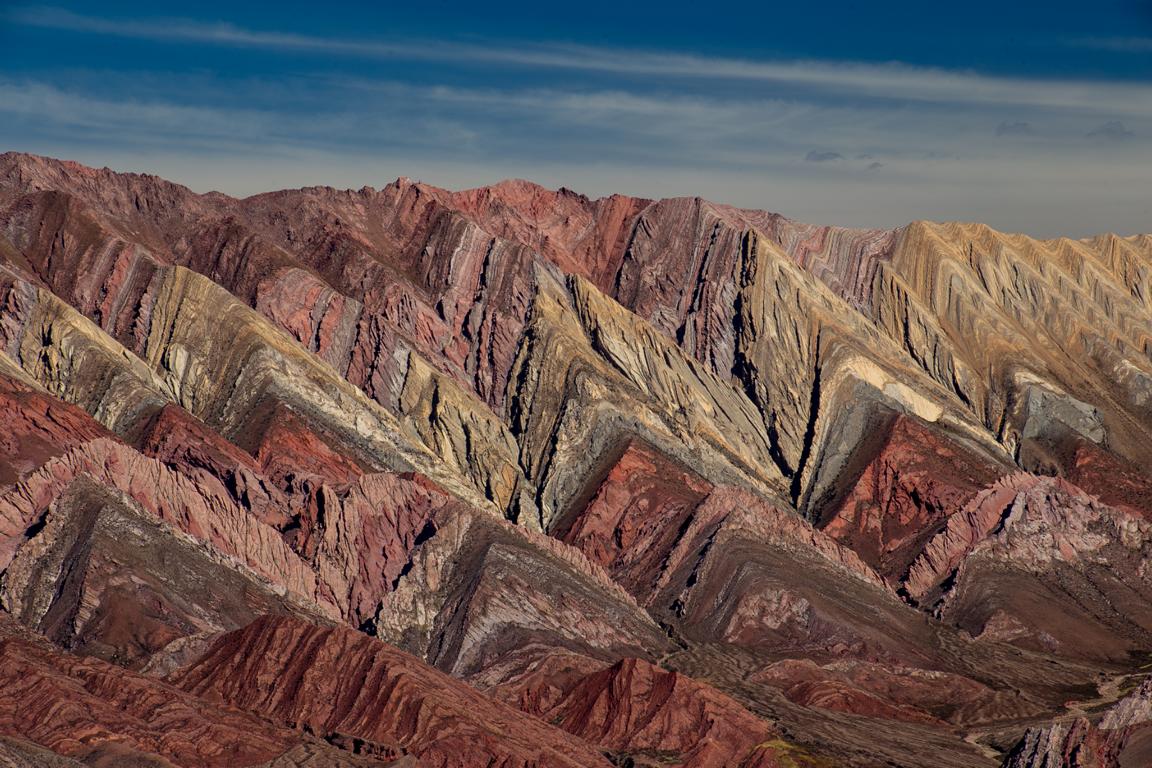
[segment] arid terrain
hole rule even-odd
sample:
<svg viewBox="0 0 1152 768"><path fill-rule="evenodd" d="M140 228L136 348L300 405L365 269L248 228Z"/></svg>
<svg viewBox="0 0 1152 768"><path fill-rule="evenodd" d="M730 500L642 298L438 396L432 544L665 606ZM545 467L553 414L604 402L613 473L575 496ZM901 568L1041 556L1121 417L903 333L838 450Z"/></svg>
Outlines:
<svg viewBox="0 0 1152 768"><path fill-rule="evenodd" d="M380 190L313 187L238 199L143 176L11 152L0 157L0 766L563 768L872 768L1138 768L1152 761L1152 498L1152 236L1039 241L973 224L915 222L891 231L825 227L695 199L590 198L517 180L456 193L401 178Z"/></svg>

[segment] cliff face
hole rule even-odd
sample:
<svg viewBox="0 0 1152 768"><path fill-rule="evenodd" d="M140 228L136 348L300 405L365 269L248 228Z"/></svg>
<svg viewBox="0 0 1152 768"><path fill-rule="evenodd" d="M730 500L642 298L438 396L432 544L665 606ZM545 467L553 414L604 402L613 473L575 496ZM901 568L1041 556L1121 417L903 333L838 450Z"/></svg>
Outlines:
<svg viewBox="0 0 1152 768"><path fill-rule="evenodd" d="M1136 717L1100 713L1140 709L1127 695L1152 647L1152 527L1152 337L1150 237L1041 242L972 225L914 223L895 231L817 227L696 199L587 198L518 181L456 193L401 179L380 190L301 189L235 199L145 177L13 153L0 159L0 677L36 693L37 707L0 711L0 757L12 763L183 765L681 766L972 765L1129 765L1146 751Z"/></svg>

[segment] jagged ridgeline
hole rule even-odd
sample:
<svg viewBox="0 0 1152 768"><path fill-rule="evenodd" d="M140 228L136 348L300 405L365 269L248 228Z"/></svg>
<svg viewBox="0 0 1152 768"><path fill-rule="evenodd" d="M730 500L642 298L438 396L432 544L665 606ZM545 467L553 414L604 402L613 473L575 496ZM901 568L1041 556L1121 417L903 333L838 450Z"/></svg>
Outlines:
<svg viewBox="0 0 1152 768"><path fill-rule="evenodd" d="M0 157L0 671L6 696L0 698L0 759L15 765L334 766L941 766L1130 766L1152 762L1152 688L1141 683L1152 644L1152 323L1152 236L1039 241L970 224L915 223L893 231L820 227L695 199L590 198L517 181L456 193L401 179L380 190L299 189L240 199L41 157L8 153Z"/></svg>

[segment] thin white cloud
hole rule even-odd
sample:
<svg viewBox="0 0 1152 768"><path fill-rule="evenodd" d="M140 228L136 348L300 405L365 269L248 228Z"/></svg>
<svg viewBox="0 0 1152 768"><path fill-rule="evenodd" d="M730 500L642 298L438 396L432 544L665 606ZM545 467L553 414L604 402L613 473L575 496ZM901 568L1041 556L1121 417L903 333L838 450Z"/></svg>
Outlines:
<svg viewBox="0 0 1152 768"><path fill-rule="evenodd" d="M89 129L111 126L125 126L136 125L154 130L177 130L183 133L195 133L211 135L228 135L266 131L276 124L272 116L253 110L196 107L164 102L140 102L94 98L60 89L50 84L38 82L19 82L0 80L0 113L29 118L61 126Z"/></svg>
<svg viewBox="0 0 1152 768"><path fill-rule="evenodd" d="M623 90L581 91L424 86L390 81L342 81L340 85L311 86L324 105L265 97L260 82L244 84L183 81L179 87L126 98L117 83L104 95L91 83L115 77L92 74L70 88L47 82L0 78L0 113L22 121L25 129L71 131L79 142L100 133L175 145L193 136L251 143L256 152L267 141L299 146L345 147L349 153L377 148L423 148L459 158L475 150L493 159L542 159L559 154L578 158L607 157L699 167L728 164L764 168L801 163L805 159L861 156L906 168L932 160L964 161L991 156L1017 163L1025 157L1069 158L1088 152L1110 151L1095 137L1111 125L1110 136L1122 130L1129 151L1147 151L1146 130L1132 130L1138 123L1102 120L1100 116L1027 114L1029 127L1042 118L1044 128L1026 143L996 141L988 115L952 105L922 105L914 110L877 103L864 104L631 92ZM18 126L12 121L0 137L19 138ZM185 103L189 93L195 93L195 104Z"/></svg>
<svg viewBox="0 0 1152 768"><path fill-rule="evenodd" d="M436 148L465 144L474 136L465 122L438 115L370 114L335 110L302 118L300 114L285 110L229 106L193 106L169 99L142 99L102 97L44 82L12 80L0 77L0 119L0 140L19 143L28 131L20 132L22 126L32 126L36 133L67 135L78 145L105 144L146 144L151 146L184 147L281 155L302 149L345 145L354 152L353 138L368 131L391 137L393 147Z"/></svg>
<svg viewBox="0 0 1152 768"><path fill-rule="evenodd" d="M756 82L794 88L817 89L860 97L909 101L985 105L1013 105L1137 117L1152 116L1152 85L1119 81L1057 80L992 76L891 63L883 65L815 60L766 61L569 45L483 45L438 41L390 41L338 39L283 32L252 30L225 23L207 23L189 19L123 20L82 15L56 8L28 7L10 10L8 21L29 26L124 37L369 58L451 62L478 65L486 64L691 80L706 79Z"/></svg>
<svg viewBox="0 0 1152 768"><path fill-rule="evenodd" d="M1108 121L1087 134L1088 138L1097 138L1112 141L1126 140L1134 136L1133 132L1127 129L1123 123L1119 121Z"/></svg>
<svg viewBox="0 0 1152 768"><path fill-rule="evenodd" d="M1145 53L1152 52L1152 37L1095 37L1093 38L1083 38L1073 41L1073 46L1080 47L1126 53Z"/></svg>
<svg viewBox="0 0 1152 768"><path fill-rule="evenodd" d="M1034 136L1036 132L1035 128L1030 123L1023 121L1002 121L995 129L996 136Z"/></svg>
<svg viewBox="0 0 1152 768"><path fill-rule="evenodd" d="M816 151L814 150L807 153L805 157L805 162L820 163L825 163L841 161L845 159L841 153L832 151Z"/></svg>

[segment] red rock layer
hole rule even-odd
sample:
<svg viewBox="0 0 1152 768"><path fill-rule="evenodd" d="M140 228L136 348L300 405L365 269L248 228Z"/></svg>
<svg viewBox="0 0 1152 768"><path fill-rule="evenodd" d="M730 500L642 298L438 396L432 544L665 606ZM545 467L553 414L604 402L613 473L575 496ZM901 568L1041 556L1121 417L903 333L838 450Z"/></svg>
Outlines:
<svg viewBox="0 0 1152 768"><path fill-rule="evenodd" d="M1152 520L1152 481L1138 466L1087 441L1082 440L1077 443L1070 459L1065 465L1065 477L1071 482L1110 505L1127 509L1133 513Z"/></svg>
<svg viewBox="0 0 1152 768"><path fill-rule="evenodd" d="M350 629L321 627L283 618L262 618L243 630L223 636L202 659L170 680L187 692L260 713L276 722L296 724L328 738L338 737L397 746L413 753L423 766L434 768L467 768L496 765L506 768L589 767L610 765L595 749L567 734L493 700L404 653Z"/></svg>
<svg viewBox="0 0 1152 768"><path fill-rule="evenodd" d="M0 641L0 732L32 741L58 753L108 765L150 757L162 765L215 767L256 766L281 754L299 740L297 736L250 715L203 701L161 682L94 659L86 659L59 653L26 641L10 638Z"/></svg>
<svg viewBox="0 0 1152 768"><path fill-rule="evenodd" d="M347 484L364 474L364 469L352 459L336 451L319 435L285 405L277 402L265 423L255 455L263 471L281 485L291 486L296 479L311 475L330 484Z"/></svg>
<svg viewBox="0 0 1152 768"><path fill-rule="evenodd" d="M791 512L769 504L741 490L719 487L704 501L667 564L661 593L668 619L687 638L700 642L725 644L761 653L846 657L924 663L932 655L930 630L924 621L882 586L880 579L851 551Z"/></svg>
<svg viewBox="0 0 1152 768"><path fill-rule="evenodd" d="M1006 692L999 692L974 680L945 672L852 661L841 661L821 666L813 661L796 659L779 661L756 673L754 679L781 689L789 699L804 706L838 711L879 719L940 725L979 722L1000 718L1022 718L1040 714L1042 710Z"/></svg>
<svg viewBox="0 0 1152 768"><path fill-rule="evenodd" d="M897 583L930 538L941 529L948 517L960 509L983 488L1006 471L1001 465L968 451L915 418L899 415L894 420L882 444L865 466L843 500L821 515L820 527L830 536L853 550L890 582Z"/></svg>
<svg viewBox="0 0 1152 768"><path fill-rule="evenodd" d="M157 412L151 421L143 426L137 445L143 453L159 459L167 464L179 466L187 470L201 468L218 477L224 477L240 468L255 472L260 467L248 453L226 440L184 409L174 404L169 404Z"/></svg>
<svg viewBox="0 0 1152 768"><path fill-rule="evenodd" d="M775 737L768 725L734 700L707 685L677 673L664 670L640 659L625 659L609 667L565 681L555 668L545 677L535 675L520 684L502 687L500 696L519 702L527 711L571 733L612 751L640 755L662 755L664 760L686 768L743 765L759 745ZM563 693L549 690L559 683ZM758 760L768 756L758 753Z"/></svg>
<svg viewBox="0 0 1152 768"><path fill-rule="evenodd" d="M35 470L52 458L81 443L98 438L114 438L111 434L82 410L47 394L29 390L13 380L0 376L0 486L13 483Z"/></svg>
<svg viewBox="0 0 1152 768"><path fill-rule="evenodd" d="M604 566L615 579L641 601L649 597L664 561L676 543L678 534L695 508L713 488L709 482L638 441L629 441L595 488L585 509L572 512L552 533L560 540L581 550L592 560Z"/></svg>
<svg viewBox="0 0 1152 768"><path fill-rule="evenodd" d="M594 201L566 189L553 192L530 182L514 179L489 187L442 195L446 202L497 236L525 244L537 251L568 273L587 277L603 290L610 290L637 216L652 201L616 195Z"/></svg>
<svg viewBox="0 0 1152 768"><path fill-rule="evenodd" d="M416 475L364 474L358 463L336 452L283 404L273 404L258 426L263 430L252 436L257 458L229 442L178 406L166 406L146 428L140 444L144 453L164 461L181 477L195 478L200 494L219 499L230 499L238 507L279 532L287 546L319 572L328 583L320 587L324 600L346 605L356 625L369 618L406 563L417 536L435 529L431 519L436 511L454 505L454 500L425 478ZM349 546L333 546L351 536Z"/></svg>
<svg viewBox="0 0 1152 768"><path fill-rule="evenodd" d="M943 528L927 545L909 570L905 584L909 593L914 599L921 600L930 595L933 590L956 573L966 556L1001 524L1006 513L1015 502L1019 494L1026 493L1037 486L1042 480L1022 472L1008 476L982 491L951 517Z"/></svg>
<svg viewBox="0 0 1152 768"><path fill-rule="evenodd" d="M225 439L179 406L170 404L162 408L143 428L136 445L142 453L155 458L185 475L198 478L207 485L214 485L210 479L218 480L236 501L263 521L286 526L290 515L289 500L263 476L261 467L251 455Z"/></svg>

